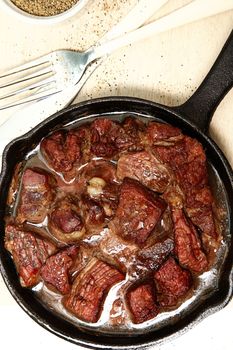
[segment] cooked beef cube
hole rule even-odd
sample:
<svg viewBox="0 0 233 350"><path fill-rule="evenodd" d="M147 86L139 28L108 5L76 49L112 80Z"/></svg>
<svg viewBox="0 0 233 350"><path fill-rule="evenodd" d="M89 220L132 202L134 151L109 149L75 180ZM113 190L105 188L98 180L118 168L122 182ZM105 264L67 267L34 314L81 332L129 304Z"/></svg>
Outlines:
<svg viewBox="0 0 233 350"><path fill-rule="evenodd" d="M185 136L183 140L175 145L170 147L160 146L162 147L154 147L154 152L158 155L161 160L172 168L174 172L179 185L185 196L184 201L184 205L187 213L193 223L202 230L203 241L208 241L205 236L208 236L217 240L218 236L215 225L213 211L212 207L214 202L208 183L208 175L206 163L206 157L202 146L198 141L187 136ZM205 245L205 249L208 250L208 246Z"/></svg>
<svg viewBox="0 0 233 350"><path fill-rule="evenodd" d="M85 229L82 217L80 215L80 210L77 202L69 197L61 200L57 202L49 215L48 226L51 233L59 240L63 242L69 243L73 243L80 239L85 232Z"/></svg>
<svg viewBox="0 0 233 350"><path fill-rule="evenodd" d="M81 151L80 146L81 142L78 136L71 131L68 132L64 131L58 131L43 139L41 143L41 149L42 153L45 157L51 167L56 171L63 174L66 179L69 180L75 176L74 174L71 174L74 166L81 158Z"/></svg>
<svg viewBox="0 0 233 350"><path fill-rule="evenodd" d="M64 250L60 251L56 254L48 258L45 264L41 269L40 273L42 277L46 284L53 287L62 294L67 294L70 290L69 271L73 265L78 252L79 248L75 246L72 246Z"/></svg>
<svg viewBox="0 0 233 350"><path fill-rule="evenodd" d="M144 284L140 285L133 289L128 291L126 297L130 311L131 311L133 322L138 324L149 320L153 318L158 314L159 310L156 301L155 293L151 284L147 283L148 284Z"/></svg>
<svg viewBox="0 0 233 350"><path fill-rule="evenodd" d="M90 161L91 155L91 142L92 134L90 129L90 125L89 123L81 125L77 128L72 129L72 133L76 135L77 136L79 145L80 145L81 153L82 164L84 164Z"/></svg>
<svg viewBox="0 0 233 350"><path fill-rule="evenodd" d="M119 123L110 119L106 118L98 118L91 123L92 135L92 139L94 142L98 142L99 139L106 137L108 138L109 136L109 140L115 140L115 139L119 132L120 128L121 127Z"/></svg>
<svg viewBox="0 0 233 350"><path fill-rule="evenodd" d="M189 190L191 189L189 188L202 188L207 185L208 179L206 164L206 163L201 162L198 160L194 160L193 162L181 164L177 170L176 168L176 175L178 182L186 194Z"/></svg>
<svg viewBox="0 0 233 350"><path fill-rule="evenodd" d="M157 160L155 156L145 150L140 152L132 153L122 155L118 160L117 171L117 177L121 180L127 177L135 179L139 181L151 189L158 192L164 192L169 183L170 177L169 173L166 167Z"/></svg>
<svg viewBox="0 0 233 350"><path fill-rule="evenodd" d="M137 252L140 248L135 244L124 240L118 235L116 235L109 229L105 231L104 237L100 240L99 247L101 252L100 257L102 256L105 260L119 267L121 271L128 272L135 268L134 265L134 259Z"/></svg>
<svg viewBox="0 0 233 350"><path fill-rule="evenodd" d="M55 245L45 239L40 237L36 234L32 232L25 230L17 226L11 224L7 224L5 231L5 248L11 253L20 277L20 281L22 286L27 287L33 286L38 283L39 273L42 266L46 261L49 256L55 253L56 249Z"/></svg>
<svg viewBox="0 0 233 350"><path fill-rule="evenodd" d="M159 221L166 207L166 203L154 193L137 181L129 178L124 178L121 188L119 201L119 205L117 209L116 214L113 220L110 224L110 227L123 238L127 240L132 241L140 245L144 243Z"/></svg>
<svg viewBox="0 0 233 350"><path fill-rule="evenodd" d="M199 238L195 228L191 222L186 218L182 210L183 209L173 209L172 214L174 224L175 244L175 248L180 264L194 272L198 273L202 272L207 268L208 264L207 258L203 251L201 246L201 242Z"/></svg>
<svg viewBox="0 0 233 350"><path fill-rule="evenodd" d="M124 279L124 275L118 271L118 270L102 261L93 258L86 267L77 277L75 280L70 293L64 300L65 307L79 318L87 322L93 323L97 322L100 316L103 303L107 294L112 286L117 283Z"/></svg>
<svg viewBox="0 0 233 350"><path fill-rule="evenodd" d="M97 226L103 225L105 221L105 217L106 217L104 209L99 202L87 196L83 196L82 199L82 208L84 215L85 223L86 227L91 228Z"/></svg>
<svg viewBox="0 0 233 350"><path fill-rule="evenodd" d="M214 201L209 187L207 186L200 189L190 188L186 193L186 210L190 219L196 226L200 228L203 233L202 238L207 235L211 238L217 239L218 235L216 230L212 205L213 205Z"/></svg>
<svg viewBox="0 0 233 350"><path fill-rule="evenodd" d="M116 138L115 143L117 148L120 152L123 151L138 151L143 149L144 148L143 141L143 132L145 128L145 124L141 121L135 118L130 117L126 117L121 125L122 127L120 130L119 136Z"/></svg>
<svg viewBox="0 0 233 350"><path fill-rule="evenodd" d="M131 151L142 150L144 146L142 140L142 132L145 127L143 123L138 120L129 117L125 119L123 123L121 124L106 118L100 118L96 120L91 124L92 140L92 145L91 149L94 155L101 157L108 157L106 158L114 157L120 152L128 150Z"/></svg>
<svg viewBox="0 0 233 350"><path fill-rule="evenodd" d="M185 136L173 145L161 146L157 146L153 147L153 151L158 154L162 162L166 163L173 169L177 169L183 164L192 162L196 160L203 163L206 162L206 158L205 153L202 146L198 141L187 136Z"/></svg>
<svg viewBox="0 0 233 350"><path fill-rule="evenodd" d="M167 146L160 145L162 146L154 146L153 145L152 150L156 157L164 164L168 165L171 169L176 170L174 169L179 168L180 165L184 164L187 158L187 154L186 154L183 141L182 141L172 145L174 144Z"/></svg>
<svg viewBox="0 0 233 350"><path fill-rule="evenodd" d="M54 210L53 211L51 215L51 219L55 225L56 226L62 231L65 233L71 233L75 231L79 231L81 230L83 226L81 217L73 210L69 207L64 206L66 205L60 205L62 206Z"/></svg>
<svg viewBox="0 0 233 350"><path fill-rule="evenodd" d="M159 242L158 242L149 247L140 250L138 254L137 258L140 262L142 264L148 268L150 270L157 270L168 256L174 249L174 241L170 238L168 238L163 241Z"/></svg>
<svg viewBox="0 0 233 350"><path fill-rule="evenodd" d="M218 235L215 224L214 219L212 208L207 206L205 208L204 206L197 209L193 208L191 209L187 208L187 212L193 224L195 225L202 230L202 240L206 239L211 243L215 245L215 244L212 239L217 240ZM209 249L208 248L205 244L205 249Z"/></svg>
<svg viewBox="0 0 233 350"><path fill-rule="evenodd" d="M117 148L115 142L115 140L119 134L121 127L118 123L109 119L103 118L98 118L91 124L92 142L91 150L94 154L95 155L99 157L107 157L107 158L115 156L117 153Z"/></svg>
<svg viewBox="0 0 233 350"><path fill-rule="evenodd" d="M51 175L40 169L35 169L27 168L24 172L22 178L22 187L20 193L20 197L18 206L17 211L17 222L22 223L26 221L33 223L38 223L42 222L45 218L52 202L54 196L53 195L52 183L53 179Z"/></svg>
<svg viewBox="0 0 233 350"><path fill-rule="evenodd" d="M192 280L190 272L186 270L181 268L171 256L167 261L165 261L161 267L156 271L154 275L157 291L157 298L160 305L164 307L177 305L178 299L185 296L190 288L191 288Z"/></svg>
<svg viewBox="0 0 233 350"><path fill-rule="evenodd" d="M99 143L95 143L93 144L91 149L94 154L95 155L99 157L103 157L110 158L116 155L117 154L117 150L114 144L112 143L105 142L101 141L97 142Z"/></svg>
<svg viewBox="0 0 233 350"><path fill-rule="evenodd" d="M193 160L197 160L200 162L206 162L206 156L203 148L200 142L199 143L196 139L186 136L184 138L184 146L187 156L186 162L190 163L191 162L195 161Z"/></svg>
<svg viewBox="0 0 233 350"><path fill-rule="evenodd" d="M175 142L182 139L184 137L183 136L180 129L176 127L174 127L168 124L166 124L155 122L150 122L147 127L146 134L148 140L150 145L158 144L162 142L167 142L172 143L170 142Z"/></svg>

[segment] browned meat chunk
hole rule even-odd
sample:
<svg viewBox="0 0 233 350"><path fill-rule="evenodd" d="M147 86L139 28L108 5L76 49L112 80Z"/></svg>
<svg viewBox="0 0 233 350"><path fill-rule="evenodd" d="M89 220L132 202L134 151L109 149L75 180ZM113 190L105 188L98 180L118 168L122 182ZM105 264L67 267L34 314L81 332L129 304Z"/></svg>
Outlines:
<svg viewBox="0 0 233 350"><path fill-rule="evenodd" d="M153 245L149 247L143 249L139 252L137 257L141 264L145 266L150 270L157 270L159 267L173 250L174 250L174 241L170 238L168 238L163 241L156 243Z"/></svg>
<svg viewBox="0 0 233 350"><path fill-rule="evenodd" d="M182 210L180 209L175 209L172 213L173 220L174 224L175 238L175 248L180 264L194 272L200 273L204 271L208 267L208 262L206 257L202 249L200 240L197 233L195 228L192 223L187 220Z"/></svg>
<svg viewBox="0 0 233 350"><path fill-rule="evenodd" d="M116 122L109 119L103 118L98 118L91 124L92 142L91 150L94 154L95 155L99 157L107 157L107 158L115 156L117 153L117 148L115 142L115 140L119 134L121 129L120 125Z"/></svg>
<svg viewBox="0 0 233 350"><path fill-rule="evenodd" d="M183 136L180 129L176 127L174 127L168 124L166 124L155 122L150 122L147 127L147 138L149 142L149 144L153 145L166 142L172 143L182 139L184 137Z"/></svg>
<svg viewBox="0 0 233 350"><path fill-rule="evenodd" d="M206 157L202 146L198 141L187 136L185 136L183 140L175 145L170 147L161 146L154 148L154 151L164 163L168 164L173 169L179 185L185 196L184 205L189 216L193 223L201 229L203 238L207 236L211 237L217 240L218 236L215 225L212 206L214 202L211 193L208 183L208 174L206 164ZM204 248L208 250L208 246ZM170 196L171 201L172 203L172 198Z"/></svg>
<svg viewBox="0 0 233 350"><path fill-rule="evenodd" d="M156 302L155 294L151 284L143 284L129 291L126 296L128 303L129 308L131 312L133 320L133 322L138 324L149 320L153 318L158 314L159 310L157 305Z"/></svg>
<svg viewBox="0 0 233 350"><path fill-rule="evenodd" d="M29 287L33 286L38 283L38 279L40 270L42 266L46 261L49 256L55 253L56 247L52 243L45 239L43 239L34 233L24 230L19 227L9 224L5 228L5 248L12 254L18 273L19 273L21 285L25 287Z"/></svg>
<svg viewBox="0 0 233 350"><path fill-rule="evenodd" d="M51 186L52 178L49 174L44 171L37 169L33 169L27 168L24 173L22 177L22 186L20 194L20 198L17 211L17 222L22 223L26 221L34 223L38 223L42 222L45 218L52 202L53 198L53 191Z"/></svg>
<svg viewBox="0 0 233 350"><path fill-rule="evenodd" d="M91 149L94 155L101 157L108 157L106 158L114 157L120 152L128 150L131 151L142 150L144 146L142 140L142 132L145 128L144 124L140 121L130 117L125 119L123 123L121 124L106 118L100 118L94 121L91 125L92 141L92 145Z"/></svg>
<svg viewBox="0 0 233 350"><path fill-rule="evenodd" d="M140 245L144 243L161 218L163 213L166 208L166 203L154 193L137 181L129 178L124 178L121 188L119 201L119 205L114 218L110 225L113 230L123 238L127 240L132 241Z"/></svg>
<svg viewBox="0 0 233 350"><path fill-rule="evenodd" d="M104 209L99 202L87 196L83 196L82 199L82 209L84 214L85 222L86 227L91 228L95 227L96 226L100 226L104 224L106 215Z"/></svg>
<svg viewBox="0 0 233 350"><path fill-rule="evenodd" d="M70 291L69 270L73 265L75 256L77 256L78 248L79 247L73 246L61 251L54 255L48 258L45 264L41 269L41 276L45 282L47 284L62 294L66 294Z"/></svg>
<svg viewBox="0 0 233 350"><path fill-rule="evenodd" d="M123 155L119 158L117 168L117 175L120 180L124 179L125 177L129 177L138 180L146 186L155 191L160 192L164 192L169 182L170 177L168 172L165 166L158 162L155 156L150 153L146 151L140 151L142 152L131 153Z"/></svg>
<svg viewBox="0 0 233 350"><path fill-rule="evenodd" d="M143 132L145 128L145 124L141 121L135 118L129 117L128 117L123 121L122 125L122 129L121 127L119 135L116 139L115 142L116 146L119 151L119 152L126 151L139 151L143 149L144 148L143 141Z"/></svg>
<svg viewBox="0 0 233 350"><path fill-rule="evenodd" d="M180 167L181 164L193 162L195 160L203 163L207 160L202 146L198 141L187 136L184 136L182 140L180 140L173 145L161 146L157 146L153 147L154 152L159 155L160 158L163 163L167 163L172 169L176 169Z"/></svg>
<svg viewBox="0 0 233 350"><path fill-rule="evenodd" d="M72 287L71 292L67 298L65 298L64 303L65 307L79 318L87 322L95 323L99 319L101 312L102 305L107 294L111 287L124 279L124 275L119 272L118 270L107 264L102 261L96 259L92 259L85 269L78 275Z"/></svg>
<svg viewBox="0 0 233 350"><path fill-rule="evenodd" d="M194 160L193 162L181 164L177 170L176 168L176 175L178 182L186 194L190 189L195 188L202 188L207 185L208 179L207 171L206 167L206 163L201 162L198 160Z"/></svg>
<svg viewBox="0 0 233 350"><path fill-rule="evenodd" d="M72 173L72 175L68 174L71 173L76 162L80 161L81 157L81 151L80 146L81 142L78 136L71 132L59 131L54 133L50 136L42 140L41 145L41 149L42 153L45 157L51 167L56 171L63 174L65 178L68 176L68 180L74 176Z"/></svg>
<svg viewBox="0 0 233 350"><path fill-rule="evenodd" d="M128 272L130 273L132 269L135 269L135 256L139 248L136 244L123 240L119 235L115 235L110 229L106 230L105 229L105 233L99 244L100 252L100 257L112 264L120 268L121 271Z"/></svg>
<svg viewBox="0 0 233 350"><path fill-rule="evenodd" d="M85 229L82 217L80 216L80 212L78 204L73 198L67 197L57 202L55 206L51 212L49 216L48 227L51 233L60 241L68 243L72 243L80 239L85 232Z"/></svg>
<svg viewBox="0 0 233 350"><path fill-rule="evenodd" d="M160 268L159 270L155 272L154 276L157 290L157 295L158 301L161 306L173 306L177 304L179 298L184 297L187 293L191 286L192 281L190 272L181 268L171 256Z"/></svg>
<svg viewBox="0 0 233 350"><path fill-rule="evenodd" d="M185 162L187 158L187 155L184 148L184 142L179 142L175 144L167 146L153 146L152 150L155 155L159 158L161 162L167 165L174 170L175 169L177 168Z"/></svg>

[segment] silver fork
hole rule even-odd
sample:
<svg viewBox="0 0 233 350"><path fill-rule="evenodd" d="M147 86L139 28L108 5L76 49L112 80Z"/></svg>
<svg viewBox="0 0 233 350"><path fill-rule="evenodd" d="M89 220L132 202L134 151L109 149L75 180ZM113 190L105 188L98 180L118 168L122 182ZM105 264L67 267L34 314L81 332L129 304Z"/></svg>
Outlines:
<svg viewBox="0 0 233 350"><path fill-rule="evenodd" d="M54 101L53 95L65 91L70 91L66 94L67 104L73 99L83 84L86 80L101 62L99 59L97 64L91 64L83 80L81 78L88 64L86 59L89 52L77 52L66 50L59 50L26 63L7 72L0 77L0 111L11 107L18 106L27 102L44 100L47 96ZM168 0L140 0L134 8L109 31L99 40L98 44L109 41L126 33L136 29L143 25L157 10L168 2Z"/></svg>
<svg viewBox="0 0 233 350"><path fill-rule="evenodd" d="M84 52L77 52L69 50L62 50L56 51L35 60L31 61L0 76L0 91L2 91L0 98L0 110L33 101L37 101L45 98L62 91L65 89L78 83L89 64L101 57L108 55L117 49L148 37L156 33L170 29L229 10L233 8L233 4L232 0L227 0L222 3L218 0L194 0L185 6L160 19L122 36L93 47ZM161 0L161 4L167 2Z"/></svg>

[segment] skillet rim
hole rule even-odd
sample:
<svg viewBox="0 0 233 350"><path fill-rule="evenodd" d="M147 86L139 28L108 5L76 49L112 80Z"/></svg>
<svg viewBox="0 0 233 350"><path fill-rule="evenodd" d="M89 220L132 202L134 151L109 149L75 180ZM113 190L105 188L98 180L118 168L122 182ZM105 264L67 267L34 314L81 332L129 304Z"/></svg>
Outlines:
<svg viewBox="0 0 233 350"><path fill-rule="evenodd" d="M227 305L231 299L233 292L233 251L230 255L230 248L223 266L225 271L226 265L229 271L224 278L225 288L224 296L219 296L217 304L214 300L210 302L216 294L220 294L221 290L216 290L208 299L208 305L201 305L202 312L191 311L191 320L186 321L187 316L181 320L181 328L178 321L178 330L169 332L163 336L148 340L163 329L151 332L145 335L125 337L116 336L114 345L110 340L114 338L102 334L98 336L91 334L90 338L95 338L94 341L79 339L75 336L71 335L68 330L63 330L51 323L52 319L50 320L46 319L46 315L43 317L38 315L38 311L28 303L23 295L26 290L19 286L14 286L19 282L12 281L7 272L7 267L3 266L11 260L9 258L6 262L2 255L5 253L0 250L0 269L5 283L9 291L20 306L30 317L44 328L66 340L85 347L99 349L122 349L127 348L136 349L140 347L151 345L157 345L182 334L190 329L195 325L208 316L218 311ZM225 171L231 186L231 199L228 194L228 205L231 201L229 217L229 227L233 228L233 223L231 219L233 206L233 172L230 165L223 153L214 141L200 130L197 126L182 116L181 110L178 111L174 108L143 99L131 97L112 97L104 97L81 102L70 106L54 114L37 125L27 133L11 141L4 149L2 160L2 168L0 176L0 194L2 191L2 184L7 176L8 165L7 162L8 155L14 147L23 143L28 144L28 139L32 138L38 133L47 125L65 114L71 114L79 111L83 108L89 108L95 104L100 105L109 104L109 110L112 109L111 104L118 103L128 104L128 109L116 111L132 113L136 114L136 105L142 108L149 108L154 109L154 113L149 115L156 117L157 112L156 109L176 118L174 125L177 120L198 135L198 139L204 139L206 144L210 147L221 161L221 164ZM4 215L5 212L1 207L0 214ZM0 216L0 226L3 226L3 221ZM157 116L164 121L164 116ZM233 237L231 240L230 247L233 245ZM26 293L28 297L30 293L29 289ZM102 340L104 340L96 344L95 341ZM219 281L223 279L223 272ZM74 328L69 324L68 328ZM80 335L76 328L77 335ZM145 110L140 113L145 114ZM88 334L85 331L81 333ZM134 340L133 345L131 340ZM45 308L41 305L40 307Z"/></svg>

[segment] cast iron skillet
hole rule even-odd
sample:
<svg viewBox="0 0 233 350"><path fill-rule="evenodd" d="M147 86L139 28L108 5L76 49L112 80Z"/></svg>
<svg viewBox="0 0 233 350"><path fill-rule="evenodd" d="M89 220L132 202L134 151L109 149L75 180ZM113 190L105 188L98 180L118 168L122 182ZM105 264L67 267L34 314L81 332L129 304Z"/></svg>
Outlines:
<svg viewBox="0 0 233 350"><path fill-rule="evenodd" d="M217 60L200 87L188 101L179 107L174 108L139 99L127 97L112 97L93 100L74 105L55 114L37 126L27 134L14 140L4 149L2 171L0 178L0 228L2 233L0 239L0 249L1 271L6 284L12 295L23 309L37 322L42 326L53 333L67 340L90 348L119 349L128 348L137 349L141 346L158 344L175 334L180 334L210 314L223 308L230 300L233 293L233 220L232 214L233 206L233 172L222 152L217 146L206 134L213 114L218 104L233 85L233 32L232 32ZM22 160L27 153L48 133L69 123L89 115L97 116L117 113L126 112L133 115L151 116L164 122L180 127L184 133L199 140L205 148L208 160L216 170L225 188L225 197L226 207L228 212L227 229L229 233L226 241L229 249L224 261L218 282L218 287L215 292L204 300L184 317L179 317L172 323L144 334L127 336L119 335L110 335L91 332L80 329L46 309L29 289L25 289L21 287L12 261L9 254L4 248L4 221L7 193L16 163Z"/></svg>

